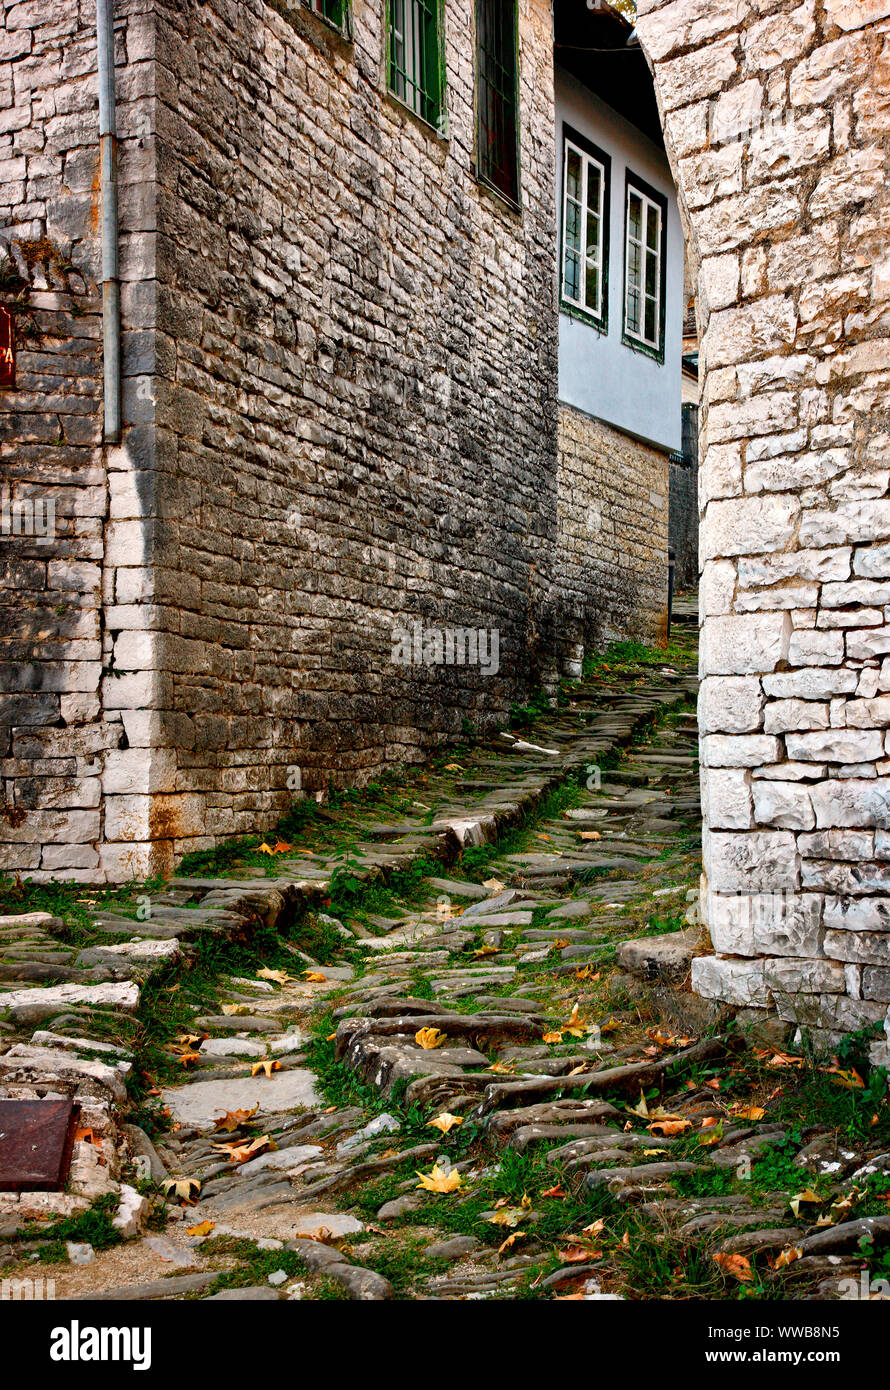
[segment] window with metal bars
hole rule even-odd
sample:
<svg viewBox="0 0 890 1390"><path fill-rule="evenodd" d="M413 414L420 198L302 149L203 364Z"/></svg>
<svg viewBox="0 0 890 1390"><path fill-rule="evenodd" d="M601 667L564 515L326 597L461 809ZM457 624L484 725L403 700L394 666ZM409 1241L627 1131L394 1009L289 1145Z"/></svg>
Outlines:
<svg viewBox="0 0 890 1390"><path fill-rule="evenodd" d="M479 178L497 190L513 203L519 203L519 187L517 21L517 0L476 0L477 76L477 171Z"/></svg>
<svg viewBox="0 0 890 1390"><path fill-rule="evenodd" d="M642 181L628 173L626 196L624 342L647 351L663 360L664 351L667 230L667 199Z"/></svg>
<svg viewBox="0 0 890 1390"><path fill-rule="evenodd" d="M562 231L560 300L563 309L593 323L604 332L608 326L608 283L611 159L606 153L568 126L563 126Z"/></svg>
<svg viewBox="0 0 890 1390"><path fill-rule="evenodd" d="M347 0L306 0L309 8L333 26L342 31L346 30L347 10Z"/></svg>
<svg viewBox="0 0 890 1390"><path fill-rule="evenodd" d="M389 42L388 87L394 95L425 121L444 134L445 125L444 100L444 59L442 39L441 0L389 0Z"/></svg>

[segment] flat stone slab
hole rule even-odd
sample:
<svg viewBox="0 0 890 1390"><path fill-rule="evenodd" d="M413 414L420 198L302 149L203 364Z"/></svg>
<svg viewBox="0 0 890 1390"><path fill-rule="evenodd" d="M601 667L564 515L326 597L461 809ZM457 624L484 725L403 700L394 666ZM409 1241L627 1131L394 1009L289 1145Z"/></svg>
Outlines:
<svg viewBox="0 0 890 1390"><path fill-rule="evenodd" d="M551 911L547 916L547 921L560 920L571 920L588 916L592 910L590 902L582 900L573 900Z"/></svg>
<svg viewBox="0 0 890 1390"><path fill-rule="evenodd" d="M140 989L134 981L93 985L68 984L0 993L0 1015L7 1013L18 1023L36 1022L70 1006L79 1005L114 1008L133 1013L139 1005Z"/></svg>
<svg viewBox="0 0 890 1390"><path fill-rule="evenodd" d="M258 1117L272 1116L300 1108L311 1108L324 1103L315 1088L315 1075L304 1068L274 1073L269 1077L198 1081L181 1087L163 1089L162 1094L163 1102L181 1125L211 1130L217 1118L229 1110L249 1109L259 1102Z"/></svg>
<svg viewBox="0 0 890 1390"><path fill-rule="evenodd" d="M645 981L667 980L683 978L690 968L693 955L700 938L700 931L697 926L685 930L658 936L638 938L623 942L617 950L617 963L619 967Z"/></svg>
<svg viewBox="0 0 890 1390"><path fill-rule="evenodd" d="M294 1238L316 1238L326 1231L336 1238L359 1233L365 1229L363 1223L355 1217L345 1213L308 1212L298 1215L295 1220Z"/></svg>
<svg viewBox="0 0 890 1390"><path fill-rule="evenodd" d="M199 1051L204 1055L214 1057L262 1057L266 1055L266 1048L263 1043L248 1039L230 1038L209 1038L202 1042Z"/></svg>
<svg viewBox="0 0 890 1390"><path fill-rule="evenodd" d="M280 1033L281 1025L279 1021L258 1015L209 1015L195 1018L196 1027L208 1030L218 1030L236 1033L241 1032Z"/></svg>
<svg viewBox="0 0 890 1390"><path fill-rule="evenodd" d="M308 1144L293 1146L263 1154L239 1166L238 1173L247 1176L266 1170L271 1170L288 1172L317 1158L322 1152L321 1146Z"/></svg>

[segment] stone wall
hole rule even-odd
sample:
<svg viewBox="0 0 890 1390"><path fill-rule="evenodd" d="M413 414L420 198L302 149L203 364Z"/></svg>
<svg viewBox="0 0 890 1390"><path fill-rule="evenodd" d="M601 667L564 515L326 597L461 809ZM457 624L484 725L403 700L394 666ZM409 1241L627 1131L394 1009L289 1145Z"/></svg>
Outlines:
<svg viewBox="0 0 890 1390"><path fill-rule="evenodd" d="M0 389L0 574L0 871L25 871L36 880L62 874L87 880L102 877L98 845L102 838L102 781L105 753L121 739L121 725L103 709L102 668L109 655L103 620L103 555L109 484L101 442L102 414L101 296L98 290L98 144L95 26L92 8L70 0L43 0L4 7L0 28L0 302L12 313L17 349L16 387ZM118 5L119 109L132 136L122 143L120 164L123 270L129 277L146 170L136 113L145 106L145 29L138 2ZM141 312L124 287L124 303L131 325L138 326ZM124 340L129 360L134 339Z"/></svg>
<svg viewBox="0 0 890 1390"><path fill-rule="evenodd" d="M634 637L647 641L661 640L665 635L667 606L668 492L668 455L568 405L559 405L559 573L565 588L567 609L574 605L572 635L578 646L574 653L576 663L583 649L593 650L616 638Z"/></svg>
<svg viewBox="0 0 890 1390"><path fill-rule="evenodd" d="M669 152L698 257L703 392L701 724L706 825L704 914L716 954L696 962L693 979L700 993L760 1009L771 1007L826 1036L884 1021L890 996L890 735L890 315L888 149L890 126L890 3L885 0L638 0L640 37L655 72Z"/></svg>

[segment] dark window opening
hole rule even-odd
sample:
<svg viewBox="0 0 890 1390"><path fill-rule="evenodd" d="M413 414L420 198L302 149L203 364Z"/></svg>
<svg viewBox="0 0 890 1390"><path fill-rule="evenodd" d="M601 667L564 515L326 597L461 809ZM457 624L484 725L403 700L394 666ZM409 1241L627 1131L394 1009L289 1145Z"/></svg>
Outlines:
<svg viewBox="0 0 890 1390"><path fill-rule="evenodd" d="M478 87L478 176L515 204L519 200L517 58L517 0L476 0Z"/></svg>

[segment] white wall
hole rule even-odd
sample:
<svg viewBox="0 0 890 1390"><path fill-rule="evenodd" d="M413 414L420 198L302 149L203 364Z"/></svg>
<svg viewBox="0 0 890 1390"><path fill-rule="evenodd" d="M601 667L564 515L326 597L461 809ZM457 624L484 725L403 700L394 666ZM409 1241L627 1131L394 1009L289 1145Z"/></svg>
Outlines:
<svg viewBox="0 0 890 1390"><path fill-rule="evenodd" d="M666 156L650 140L566 72L556 66L557 163L557 202L561 227L563 121L588 138L612 157L608 335L567 314L560 313L559 364L559 399L668 451L681 449L681 380L684 268L683 234L674 188ZM625 180L628 168L668 198L665 364L623 344Z"/></svg>

